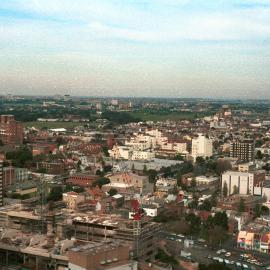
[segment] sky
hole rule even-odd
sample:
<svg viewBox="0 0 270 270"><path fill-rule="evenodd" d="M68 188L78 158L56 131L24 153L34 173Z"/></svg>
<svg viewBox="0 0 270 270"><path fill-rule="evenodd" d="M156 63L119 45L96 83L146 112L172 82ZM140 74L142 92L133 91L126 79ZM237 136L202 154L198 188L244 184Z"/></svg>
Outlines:
<svg viewBox="0 0 270 270"><path fill-rule="evenodd" d="M0 94L15 94L42 95L65 94L80 96L91 96L170 97L251 98L270 99L270 0L0 0Z"/></svg>

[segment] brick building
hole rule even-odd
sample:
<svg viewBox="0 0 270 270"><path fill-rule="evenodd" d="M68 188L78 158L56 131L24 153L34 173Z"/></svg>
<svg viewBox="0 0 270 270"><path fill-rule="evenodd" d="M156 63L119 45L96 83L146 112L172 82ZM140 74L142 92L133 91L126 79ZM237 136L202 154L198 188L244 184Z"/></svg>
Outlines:
<svg viewBox="0 0 270 270"><path fill-rule="evenodd" d="M65 164L61 161L44 162L46 161L42 162L37 162L36 165L37 170L44 170L47 174L51 174L60 175L65 173Z"/></svg>
<svg viewBox="0 0 270 270"><path fill-rule="evenodd" d="M19 145L23 143L23 124L15 120L13 115L0 115L0 139L4 145Z"/></svg>
<svg viewBox="0 0 270 270"><path fill-rule="evenodd" d="M3 204L3 186L2 179L3 181L2 177L3 163L3 159L1 158L1 154L0 157L0 208Z"/></svg>
<svg viewBox="0 0 270 270"><path fill-rule="evenodd" d="M66 181L69 183L73 185L77 185L83 187L91 187L94 181L96 181L99 177L100 176L90 174L78 173L80 174L75 174L69 177L70 178Z"/></svg>

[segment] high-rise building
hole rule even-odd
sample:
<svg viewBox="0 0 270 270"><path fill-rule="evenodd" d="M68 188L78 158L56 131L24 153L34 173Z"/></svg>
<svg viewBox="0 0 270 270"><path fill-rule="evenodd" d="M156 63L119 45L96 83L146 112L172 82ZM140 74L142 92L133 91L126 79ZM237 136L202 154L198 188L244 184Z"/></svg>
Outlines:
<svg viewBox="0 0 270 270"><path fill-rule="evenodd" d="M3 161L0 156L0 207L3 206Z"/></svg>
<svg viewBox="0 0 270 270"><path fill-rule="evenodd" d="M13 115L0 115L0 141L5 145L18 145L23 143L23 124L15 120Z"/></svg>
<svg viewBox="0 0 270 270"><path fill-rule="evenodd" d="M198 157L210 157L213 155L213 151L212 140L201 134L198 134L198 137L192 139L192 156L195 160Z"/></svg>
<svg viewBox="0 0 270 270"><path fill-rule="evenodd" d="M253 140L242 140L244 141L240 141L231 143L230 150L230 156L234 158L236 158L240 161L245 162L249 162L254 160L255 149L254 142Z"/></svg>

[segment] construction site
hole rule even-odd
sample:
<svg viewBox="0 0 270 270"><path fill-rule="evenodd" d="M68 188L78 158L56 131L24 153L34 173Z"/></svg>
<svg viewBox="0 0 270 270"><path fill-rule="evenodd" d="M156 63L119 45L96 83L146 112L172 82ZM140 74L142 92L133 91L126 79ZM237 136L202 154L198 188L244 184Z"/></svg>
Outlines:
<svg viewBox="0 0 270 270"><path fill-rule="evenodd" d="M131 260L141 259L150 260L154 258L157 251L157 238L160 225L152 221L152 218L144 215L137 200L131 200L132 209L131 218L126 218L119 214L98 213L93 211L82 213L77 211L64 208L49 209L47 204L42 205L34 209L28 205L20 204L14 204L0 208L0 265L8 267L19 265L26 269L64 269L69 266L70 260L68 252L71 248L86 245L90 243L99 243L118 242L125 243L126 248L129 252L129 258L124 258ZM99 269L106 269L105 265Z"/></svg>

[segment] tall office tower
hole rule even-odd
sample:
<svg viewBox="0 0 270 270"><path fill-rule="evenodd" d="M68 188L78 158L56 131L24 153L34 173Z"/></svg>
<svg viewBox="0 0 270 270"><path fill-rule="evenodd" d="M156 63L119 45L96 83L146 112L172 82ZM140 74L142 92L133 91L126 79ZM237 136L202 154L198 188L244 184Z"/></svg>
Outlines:
<svg viewBox="0 0 270 270"><path fill-rule="evenodd" d="M242 162L249 162L254 160L255 148L254 142L255 141L246 139L241 141L231 143L230 150L230 156L237 159Z"/></svg>
<svg viewBox="0 0 270 270"><path fill-rule="evenodd" d="M3 161L0 156L0 207L3 206Z"/></svg>
<svg viewBox="0 0 270 270"><path fill-rule="evenodd" d="M5 145L19 145L23 143L23 127L22 123L15 120L13 115L0 115L0 141Z"/></svg>
<svg viewBox="0 0 270 270"><path fill-rule="evenodd" d="M198 157L209 157L213 155L213 151L212 140L208 138L201 134L197 134L200 135L196 138L192 139L192 156L195 160Z"/></svg>

